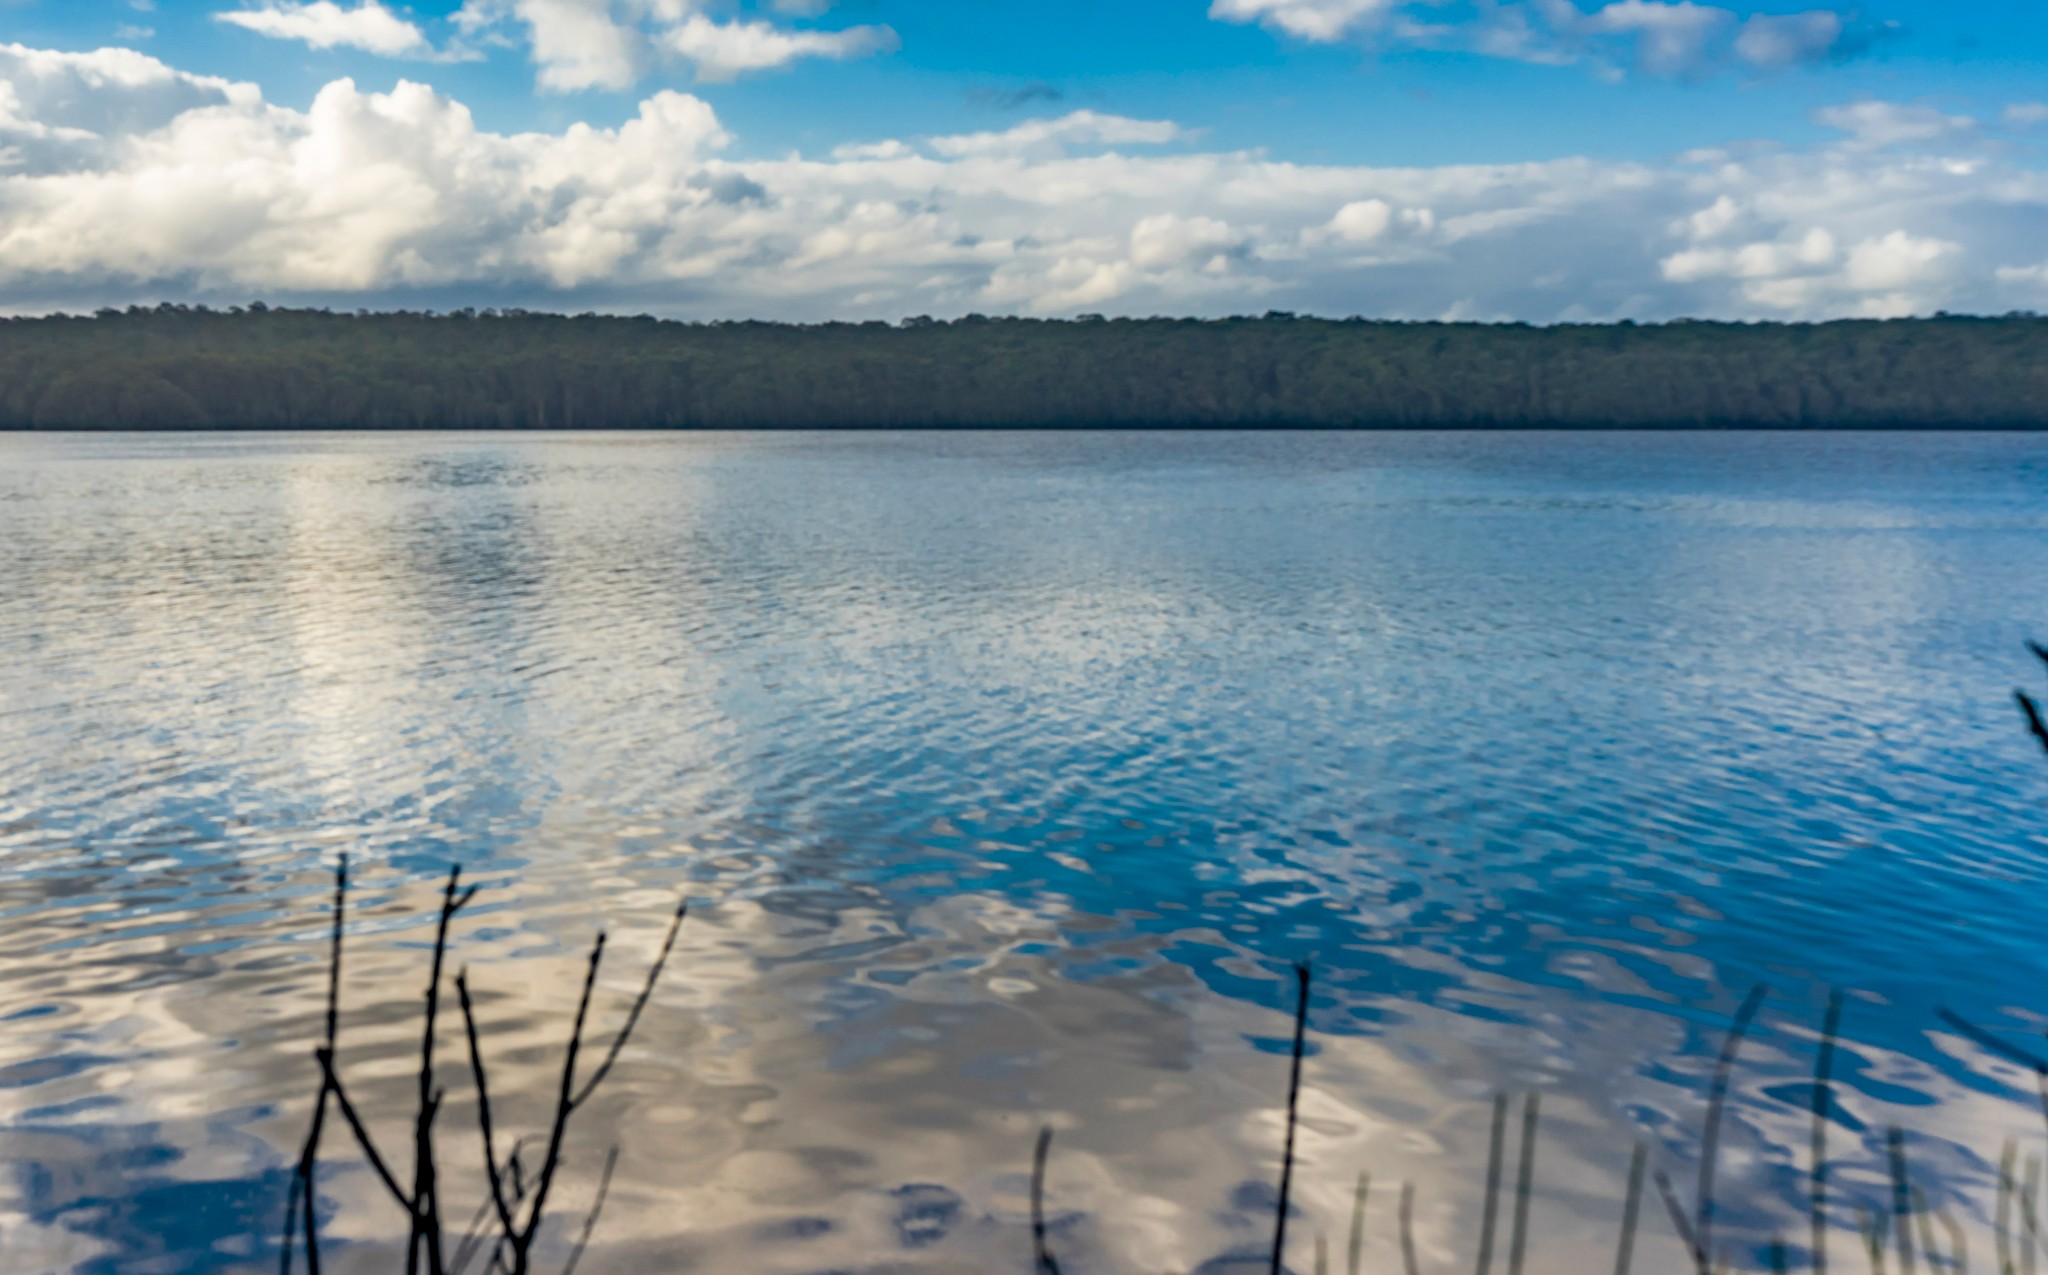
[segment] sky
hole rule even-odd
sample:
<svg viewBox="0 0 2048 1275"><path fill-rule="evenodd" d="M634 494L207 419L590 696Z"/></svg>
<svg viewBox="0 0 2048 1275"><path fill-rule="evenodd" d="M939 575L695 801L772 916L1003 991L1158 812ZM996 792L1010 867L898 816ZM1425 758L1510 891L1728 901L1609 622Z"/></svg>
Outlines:
<svg viewBox="0 0 2048 1275"><path fill-rule="evenodd" d="M60 0L0 0L0 311L24 314L161 303L321 305L349 309L499 307L809 321L987 314L1225 315L1281 310L1339 316L1551 322L1834 318L2048 309L2048 4L2040 0L1868 0L1835 9L1800 0L878 0Z"/></svg>

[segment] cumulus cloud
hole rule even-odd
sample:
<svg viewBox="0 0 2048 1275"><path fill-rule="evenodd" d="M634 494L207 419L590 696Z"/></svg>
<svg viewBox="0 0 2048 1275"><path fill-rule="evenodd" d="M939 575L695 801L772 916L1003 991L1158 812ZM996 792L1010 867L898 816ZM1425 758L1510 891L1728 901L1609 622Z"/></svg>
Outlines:
<svg viewBox="0 0 2048 1275"><path fill-rule="evenodd" d="M422 58L436 55L433 46L419 26L401 17L376 0L361 0L355 7L346 9L330 0L272 0L263 7L214 13L215 20L273 38L302 42L316 49L349 48L393 58Z"/></svg>
<svg viewBox="0 0 2048 1275"><path fill-rule="evenodd" d="M466 0L452 20L470 36L495 35L500 24L517 23L526 33L540 86L551 91L568 92L598 88L621 90L629 88L643 75L646 52L639 31L616 19L608 0Z"/></svg>
<svg viewBox="0 0 2048 1275"><path fill-rule="evenodd" d="M462 103L414 82L380 93L337 79L303 111L268 103L253 87L187 74L129 49L65 55L0 45L0 283L15 306L79 309L146 299L311 301L326 304L510 304L576 309L628 308L702 317L860 318L976 311L1229 313L1270 308L1398 316L1507 315L1536 321L1684 315L1795 318L2015 307L2043 295L2038 228L2048 210L2048 176L2015 151L1948 129L1929 140L1704 153L1662 165L1568 159L1526 164L1391 168L1292 164L1254 153L1206 149L1179 124L1078 111L984 134L879 139L824 155L742 160L713 108L690 93L656 92L623 125L507 135L481 128Z"/></svg>
<svg viewBox="0 0 2048 1275"><path fill-rule="evenodd" d="M1840 14L1826 10L1744 16L1735 10L1690 0L1615 0L1586 10L1569 0L1495 0L1446 15L1441 0L1212 0L1208 15L1219 21L1258 24L1293 38L1324 43L1350 40L1457 50L1522 61L1553 64L1589 63L1613 73L1624 67L1654 77L1691 77L1730 67L1760 72L1807 64L1834 57L1857 44Z"/></svg>
<svg viewBox="0 0 2048 1275"><path fill-rule="evenodd" d="M859 26L837 31L787 31L764 21L716 21L694 14L683 23L666 31L660 38L662 46L693 63L701 79L713 81L730 80L741 73L783 67L801 58L814 57L840 60L893 50L899 45L892 29L879 26Z"/></svg>
<svg viewBox="0 0 2048 1275"><path fill-rule="evenodd" d="M1815 116L1819 122L1849 134L1859 143L1874 146L1929 142L1968 132L1976 122L1969 117L1946 114L1929 106L1894 103L1880 100L1864 100L1821 109Z"/></svg>
<svg viewBox="0 0 2048 1275"><path fill-rule="evenodd" d="M1172 121L1144 120L1081 109L1057 118L1032 120L1005 130L930 138L929 145L940 154L951 157L1006 154L1057 154L1074 145L1164 144L1181 138L1184 132Z"/></svg>
<svg viewBox="0 0 2048 1275"><path fill-rule="evenodd" d="M1299 38L1320 42L1332 42L1383 23L1400 5L1402 0L1214 0L1208 14L1216 20L1243 23L1259 23Z"/></svg>
<svg viewBox="0 0 2048 1275"><path fill-rule="evenodd" d="M1845 28L1842 17L1830 11L1818 10L1789 15L1754 15L1744 23L1734 43L1734 52L1744 63L1761 68L1787 67L1817 61L1828 56L1842 44Z"/></svg>
<svg viewBox="0 0 2048 1275"><path fill-rule="evenodd" d="M700 11L698 0L466 0L453 19L470 37L503 39L506 27L525 33L541 88L558 92L630 88L665 58L690 65L701 81L727 81L743 73L781 68L803 58L845 59L892 51L899 45L893 29L869 24L837 30L796 30L764 20L715 19ZM827 3L776 4L777 12L814 17L830 7Z"/></svg>

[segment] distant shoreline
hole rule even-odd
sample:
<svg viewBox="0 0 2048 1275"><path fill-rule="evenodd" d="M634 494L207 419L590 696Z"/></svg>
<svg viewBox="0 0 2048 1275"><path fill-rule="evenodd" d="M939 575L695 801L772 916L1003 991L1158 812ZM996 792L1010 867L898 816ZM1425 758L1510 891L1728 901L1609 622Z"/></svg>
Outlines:
<svg viewBox="0 0 2048 1275"><path fill-rule="evenodd" d="M2035 430L2048 428L2048 320L2031 315L1775 324L1700 322L1552 326L1297 318L1058 320L994 318L802 325L502 312L347 314L257 306L222 311L174 306L0 321L0 430L941 430L990 429Z"/></svg>

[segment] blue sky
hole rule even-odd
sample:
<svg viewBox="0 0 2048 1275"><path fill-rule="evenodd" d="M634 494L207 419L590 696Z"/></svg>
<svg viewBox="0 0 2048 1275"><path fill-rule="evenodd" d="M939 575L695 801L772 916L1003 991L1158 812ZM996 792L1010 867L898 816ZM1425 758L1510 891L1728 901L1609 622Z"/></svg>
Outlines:
<svg viewBox="0 0 2048 1275"><path fill-rule="evenodd" d="M1887 0L1857 8L1655 0L804 0L209 0L0 0L0 272L10 308L256 296L374 305L471 303L807 318L967 312L1233 312L1276 307L1420 317L1791 317L2029 308L2047 300L2048 4Z"/></svg>

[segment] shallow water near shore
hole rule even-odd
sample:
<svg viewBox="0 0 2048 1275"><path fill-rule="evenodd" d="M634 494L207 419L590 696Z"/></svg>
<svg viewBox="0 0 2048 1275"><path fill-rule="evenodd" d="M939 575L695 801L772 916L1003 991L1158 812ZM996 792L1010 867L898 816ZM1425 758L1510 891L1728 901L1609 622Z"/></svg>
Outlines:
<svg viewBox="0 0 2048 1275"><path fill-rule="evenodd" d="M584 1271L1029 1270L1026 1182L1038 1125L1057 1128L1048 1204L1072 1271L1187 1271L1265 1243L1278 1158L1294 960L1315 965L1294 1265L1323 1233L1341 1256L1357 1174L1369 1170L1368 1266L1391 1270L1398 1183L1412 1180L1424 1265L1467 1264L1494 1092L1544 1094L1530 1273L1606 1268L1631 1142L1689 1183L1708 1072L1737 1002L1759 981L1771 989L1733 1085L1722 1227L1745 1244L1798 1227L1812 1055L1829 988L1849 991L1834 1142L1843 1204L1885 1202L1883 1129L1902 1125L1930 1192L1976 1226L2001 1137L2041 1137L2031 1080L1940 1026L1943 1005L2023 1042L2048 1021L2048 770L2010 698L2044 674L2022 642L2048 636L2048 436L2005 434L1025 434L0 436L0 1252L9 1271L273 1271L288 1166L314 1094L330 869L345 850L357 869L341 1065L397 1137L409 1105L434 898L451 862L485 890L457 930L516 1126L540 1122L590 936L612 932L598 1027L615 1027L679 892L693 913L634 1047L578 1131L560 1235L571 1232L608 1145L620 1145L618 1186ZM331 1268L384 1270L403 1224L333 1139ZM477 1181L457 1034L448 1035L448 1176ZM1638 1272L1685 1267L1668 1227L1646 1219Z"/></svg>

